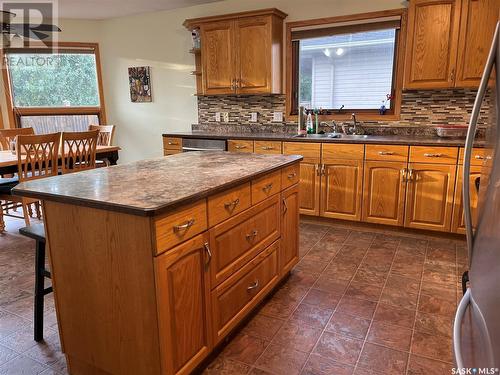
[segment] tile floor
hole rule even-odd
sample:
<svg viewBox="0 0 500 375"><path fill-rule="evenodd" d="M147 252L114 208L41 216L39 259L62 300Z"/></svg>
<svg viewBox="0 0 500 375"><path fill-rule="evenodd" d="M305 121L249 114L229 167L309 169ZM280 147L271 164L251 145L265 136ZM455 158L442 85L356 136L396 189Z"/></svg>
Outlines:
<svg viewBox="0 0 500 375"><path fill-rule="evenodd" d="M300 262L287 280L205 370L205 374L237 375L242 374L330 375L359 374L449 374L452 367L451 330L454 312L460 293L458 281L466 262L465 243L460 240L374 229L357 228L341 225L325 225L305 222L300 227ZM45 317L45 342L37 344L32 339L34 242L16 234L21 221L7 220L7 233L0 237L0 374L67 374L65 361L58 338L53 298L46 296Z"/></svg>

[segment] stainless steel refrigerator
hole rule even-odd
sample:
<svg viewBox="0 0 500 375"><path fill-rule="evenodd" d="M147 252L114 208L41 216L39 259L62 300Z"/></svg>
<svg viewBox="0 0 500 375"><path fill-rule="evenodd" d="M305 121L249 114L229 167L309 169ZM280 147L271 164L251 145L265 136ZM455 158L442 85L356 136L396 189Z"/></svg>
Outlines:
<svg viewBox="0 0 500 375"><path fill-rule="evenodd" d="M465 218L469 259L468 283L463 297L457 309L454 325L453 341L456 364L455 374L497 374L500 367L500 154L498 145L500 140L500 118L499 114L500 104L500 21L497 25L492 45L478 92L470 122L465 151L463 187ZM486 132L486 157L481 172L479 187L479 199L477 214L476 229L472 227L470 203L470 189L476 187L471 185L469 177L471 154L475 138L478 119L485 95L491 95L492 99Z"/></svg>

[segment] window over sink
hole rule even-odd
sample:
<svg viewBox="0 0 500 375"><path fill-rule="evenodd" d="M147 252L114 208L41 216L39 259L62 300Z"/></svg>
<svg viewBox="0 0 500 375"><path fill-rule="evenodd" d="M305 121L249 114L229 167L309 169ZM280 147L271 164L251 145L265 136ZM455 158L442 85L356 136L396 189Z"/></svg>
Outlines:
<svg viewBox="0 0 500 375"><path fill-rule="evenodd" d="M345 118L354 112L363 120L377 119L381 116L398 117L401 99L403 46L401 29L405 27L405 10L397 10L290 23L287 25L288 51L291 57L287 66L287 115L297 115L299 106L322 109L325 118Z"/></svg>

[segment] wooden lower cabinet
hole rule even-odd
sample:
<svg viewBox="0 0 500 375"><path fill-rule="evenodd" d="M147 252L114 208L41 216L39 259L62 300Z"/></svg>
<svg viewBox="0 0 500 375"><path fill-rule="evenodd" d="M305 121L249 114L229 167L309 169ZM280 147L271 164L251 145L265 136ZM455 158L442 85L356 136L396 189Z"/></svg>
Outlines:
<svg viewBox="0 0 500 375"><path fill-rule="evenodd" d="M462 183L463 183L463 166L459 166L457 174L453 214L451 229L452 232L461 234L465 234L465 226ZM477 221L478 192L475 183L477 178L481 178L481 173L482 167L478 166L471 166L471 172L469 177L470 183L470 194L471 210L473 227L476 227Z"/></svg>
<svg viewBox="0 0 500 375"><path fill-rule="evenodd" d="M406 203L405 227L440 231L450 231L453 206L456 170L456 165L410 163L409 168Z"/></svg>
<svg viewBox="0 0 500 375"><path fill-rule="evenodd" d="M361 207L363 176L363 160L330 159L324 162L321 174L321 193L320 214L324 217L359 221L361 218Z"/></svg>
<svg viewBox="0 0 500 375"><path fill-rule="evenodd" d="M407 162L402 162L366 161L364 167L364 178L363 199L362 220L366 222L402 226L404 223L404 211L406 191L406 184Z"/></svg>
<svg viewBox="0 0 500 375"><path fill-rule="evenodd" d="M285 274L291 270L297 263L299 259L298 248L298 233L295 228L299 227L299 206L300 202L299 195L299 186L297 184L281 192L282 205L281 234L280 273Z"/></svg>
<svg viewBox="0 0 500 375"><path fill-rule="evenodd" d="M228 140L227 143L228 151L230 152L249 153L253 153L254 151L254 141L250 140Z"/></svg>
<svg viewBox="0 0 500 375"><path fill-rule="evenodd" d="M319 215L320 186L319 163L308 163L302 162L300 165L300 212L301 214L317 216Z"/></svg>
<svg viewBox="0 0 500 375"><path fill-rule="evenodd" d="M211 306L210 291L210 280L207 265L209 259L207 250L208 244L208 234L206 233L185 242L172 250L155 258L155 265L158 311L158 322L160 334L161 362L166 374L189 374L208 354L212 347L210 323L210 310Z"/></svg>

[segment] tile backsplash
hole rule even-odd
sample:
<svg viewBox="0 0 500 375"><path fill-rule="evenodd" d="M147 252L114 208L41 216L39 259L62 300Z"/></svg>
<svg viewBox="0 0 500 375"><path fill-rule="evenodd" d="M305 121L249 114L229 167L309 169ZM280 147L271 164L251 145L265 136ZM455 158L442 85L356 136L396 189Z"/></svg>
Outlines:
<svg viewBox="0 0 500 375"><path fill-rule="evenodd" d="M468 123L476 95L476 90L466 89L451 89L449 90L435 90L407 91L403 92L401 114L400 121L384 121L370 122L366 121L362 123L367 133L372 134L435 135L434 127L443 124L457 124L464 125ZM204 130L213 130L221 132L296 132L296 123L273 122L273 114L276 110L285 113L285 95L248 95L246 96L198 96L198 124L194 125L193 129ZM479 120L479 127L486 124L492 100L492 96L488 94L482 107L482 113ZM215 122L216 112L229 112L229 123ZM252 112L258 112L258 123L250 122Z"/></svg>

